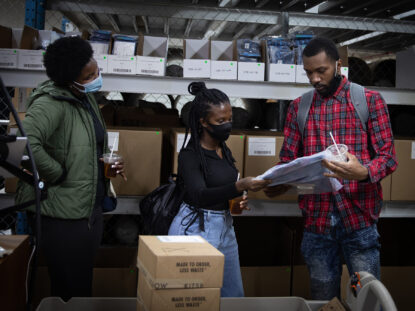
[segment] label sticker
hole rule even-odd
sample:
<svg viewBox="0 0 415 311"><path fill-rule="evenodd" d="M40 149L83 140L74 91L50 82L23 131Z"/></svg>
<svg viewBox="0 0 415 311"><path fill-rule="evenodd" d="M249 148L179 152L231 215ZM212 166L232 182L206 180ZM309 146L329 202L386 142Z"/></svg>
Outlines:
<svg viewBox="0 0 415 311"><path fill-rule="evenodd" d="M119 137L119 132L108 132L108 146L109 150L112 150L112 147L114 151L118 151ZM114 144L115 141L115 146Z"/></svg>
<svg viewBox="0 0 415 311"><path fill-rule="evenodd" d="M274 137L264 138L266 137L259 137L257 138L249 137L248 144L248 155L251 156L275 156L276 142L276 138Z"/></svg>
<svg viewBox="0 0 415 311"><path fill-rule="evenodd" d="M206 243L206 241L204 239L199 236L157 236L157 237L161 242L166 243Z"/></svg>
<svg viewBox="0 0 415 311"><path fill-rule="evenodd" d="M411 159L415 159L415 140L413 143L412 141L411 155Z"/></svg>

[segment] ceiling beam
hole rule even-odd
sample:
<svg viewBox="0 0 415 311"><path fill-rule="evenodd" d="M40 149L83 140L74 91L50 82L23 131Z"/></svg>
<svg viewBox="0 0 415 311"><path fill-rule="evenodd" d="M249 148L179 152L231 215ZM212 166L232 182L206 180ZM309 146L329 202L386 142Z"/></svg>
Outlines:
<svg viewBox="0 0 415 311"><path fill-rule="evenodd" d="M189 37L190 33L194 20L192 19L188 19L187 22L184 34L184 37Z"/></svg>
<svg viewBox="0 0 415 311"><path fill-rule="evenodd" d="M354 6L353 6L349 9L342 13L346 15L352 13L359 10L363 8L366 8L372 4L376 2L380 2L377 0L373 0L365 2L365 0L362 4Z"/></svg>
<svg viewBox="0 0 415 311"><path fill-rule="evenodd" d="M223 31L227 25L227 21L214 21L212 22L211 22L203 37L205 39L213 38L217 38ZM219 7L229 7L236 6L239 2L239 0L221 0L217 3Z"/></svg>
<svg viewBox="0 0 415 311"><path fill-rule="evenodd" d="M413 0L405 0L403 1L398 1L388 5L384 6L382 6L382 8L375 11L370 12L365 16L369 17L374 16L387 10L410 2L413 3Z"/></svg>
<svg viewBox="0 0 415 311"><path fill-rule="evenodd" d="M278 24L281 17L281 12L228 8L172 5L164 5L148 3L142 3L122 1L118 3L115 7L112 0L102 0L96 3L90 3L86 4L77 0L55 0L46 2L47 10L71 10L75 12L134 15L174 18L209 20L213 20L248 23L265 24L273 25ZM413 22L398 20L361 17L352 17L302 13L296 12L290 12L289 26L304 26L320 28L347 29L373 31L380 31L398 33L408 33L415 34L415 25Z"/></svg>
<svg viewBox="0 0 415 311"><path fill-rule="evenodd" d="M164 18L164 34L168 36L169 34L169 18Z"/></svg>
<svg viewBox="0 0 415 311"><path fill-rule="evenodd" d="M240 28L240 29L233 37L234 40L238 39L252 27L252 24L245 24L245 25Z"/></svg>
<svg viewBox="0 0 415 311"><path fill-rule="evenodd" d="M120 33L120 28L118 24L116 19L118 19L118 17L116 15L108 14L106 15L109 21L115 32Z"/></svg>
<svg viewBox="0 0 415 311"><path fill-rule="evenodd" d="M257 40L267 35L277 35L277 34L282 27L281 25L272 25L274 26L269 26L259 33L252 38L255 40Z"/></svg>
<svg viewBox="0 0 415 311"><path fill-rule="evenodd" d="M221 7L232 7L236 6L239 2L239 0L219 0L218 2L218 6Z"/></svg>
<svg viewBox="0 0 415 311"><path fill-rule="evenodd" d="M145 30L145 33L148 34L149 34L149 27L148 18L145 16L141 16L141 18L143 22Z"/></svg>
<svg viewBox="0 0 415 311"><path fill-rule="evenodd" d="M138 35L139 31L137 19L137 16L132 16L132 22L135 33L137 33Z"/></svg>
<svg viewBox="0 0 415 311"><path fill-rule="evenodd" d="M284 11L290 8L300 2L302 0L291 0L291 1L281 7L281 10Z"/></svg>
<svg viewBox="0 0 415 311"><path fill-rule="evenodd" d="M343 3L347 1L345 0L339 0L337 1L326 1L319 6L318 11L319 14L323 13L327 11L331 10L331 9L341 5Z"/></svg>
<svg viewBox="0 0 415 311"><path fill-rule="evenodd" d="M81 12L81 16L82 15L84 20L86 20L89 25L90 25L93 30L99 30L99 27L92 13L85 13Z"/></svg>
<svg viewBox="0 0 415 311"><path fill-rule="evenodd" d="M271 0L260 0L256 3L255 8L261 8L267 4L269 4L267 3Z"/></svg>

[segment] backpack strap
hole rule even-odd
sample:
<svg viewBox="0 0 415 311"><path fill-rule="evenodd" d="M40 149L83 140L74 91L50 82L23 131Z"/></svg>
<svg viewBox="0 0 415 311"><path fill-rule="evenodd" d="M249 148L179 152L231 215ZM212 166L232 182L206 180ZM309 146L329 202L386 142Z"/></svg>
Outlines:
<svg viewBox="0 0 415 311"><path fill-rule="evenodd" d="M301 136L303 135L305 126L306 120L307 119L309 110L311 106L314 95L314 90L310 90L302 95L300 101L298 109L297 118L297 122Z"/></svg>
<svg viewBox="0 0 415 311"><path fill-rule="evenodd" d="M367 124L366 126L369 116L369 111L366 97L364 87L358 84L351 82L350 85L350 93L352 104L353 104L356 111L357 112L361 122L364 130L367 131Z"/></svg>

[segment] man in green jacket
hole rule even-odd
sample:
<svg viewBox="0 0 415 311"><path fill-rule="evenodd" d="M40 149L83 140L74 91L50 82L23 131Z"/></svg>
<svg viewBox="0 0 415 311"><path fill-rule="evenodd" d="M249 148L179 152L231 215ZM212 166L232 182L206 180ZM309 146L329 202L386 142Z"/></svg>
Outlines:
<svg viewBox="0 0 415 311"><path fill-rule="evenodd" d="M102 81L90 44L78 37L68 37L60 39L49 45L44 57L44 63L49 80L40 84L28 99L26 117L23 123L33 154L40 178L45 182L47 189L47 198L41 202L42 225L40 246L46 257L51 283L52 296L59 296L66 300L72 297L90 296L92 291L92 281L93 261L101 240L103 225L102 208L103 202L109 191L109 180L104 177L102 155L107 149L107 137L105 125L100 111L92 93L101 89ZM21 203L34 199L34 190L31 185L20 182L17 191L16 202ZM115 163L118 173L124 175L123 162ZM29 219L33 219L35 207L28 208Z"/></svg>

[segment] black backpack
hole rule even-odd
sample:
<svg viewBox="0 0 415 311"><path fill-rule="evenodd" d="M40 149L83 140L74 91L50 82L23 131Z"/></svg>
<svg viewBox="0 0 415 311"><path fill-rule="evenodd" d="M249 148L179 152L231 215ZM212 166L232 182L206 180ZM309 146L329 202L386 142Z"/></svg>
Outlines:
<svg viewBox="0 0 415 311"><path fill-rule="evenodd" d="M140 231L142 235L167 235L172 221L179 211L181 203L183 202L184 192L181 188L178 181L179 177L173 174L169 178L169 182L157 188L143 198L139 204L141 220Z"/></svg>

